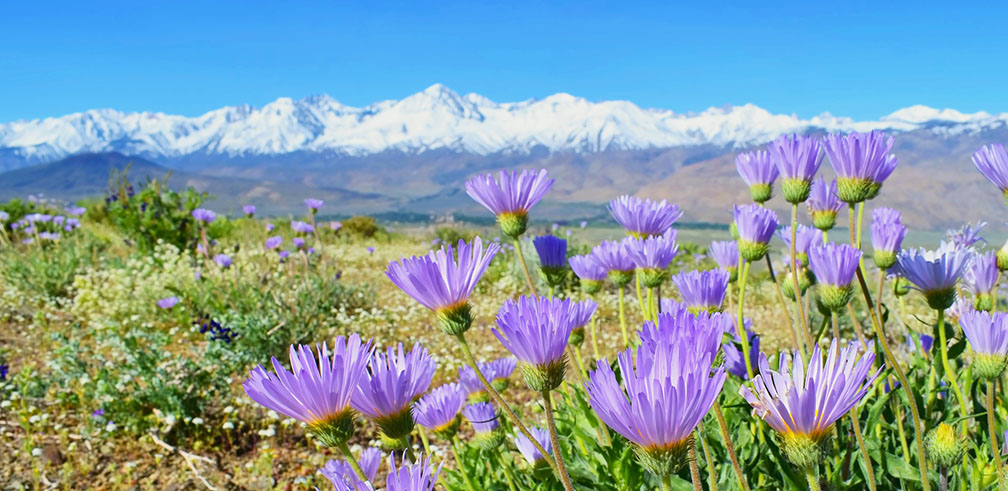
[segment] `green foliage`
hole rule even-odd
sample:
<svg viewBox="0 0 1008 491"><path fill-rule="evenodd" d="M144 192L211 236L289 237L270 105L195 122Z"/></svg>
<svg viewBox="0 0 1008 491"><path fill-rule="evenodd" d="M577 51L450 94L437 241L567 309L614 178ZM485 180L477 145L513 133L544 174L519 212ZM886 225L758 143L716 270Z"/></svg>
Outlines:
<svg viewBox="0 0 1008 491"><path fill-rule="evenodd" d="M369 216L354 216L342 221L342 229L347 233L355 236L367 238L374 237L380 230L374 218Z"/></svg>
<svg viewBox="0 0 1008 491"><path fill-rule="evenodd" d="M455 246L459 240L471 241L476 234L474 231L468 230L464 230L450 226L440 226L435 231L435 237L443 244Z"/></svg>
<svg viewBox="0 0 1008 491"><path fill-rule="evenodd" d="M32 245L23 249L4 249L0 255L0 273L6 282L21 292L39 293L50 299L69 296L72 284L78 271L82 268L96 263L101 253L107 246L88 235L82 237L78 234L59 241L51 242L47 241Z"/></svg>

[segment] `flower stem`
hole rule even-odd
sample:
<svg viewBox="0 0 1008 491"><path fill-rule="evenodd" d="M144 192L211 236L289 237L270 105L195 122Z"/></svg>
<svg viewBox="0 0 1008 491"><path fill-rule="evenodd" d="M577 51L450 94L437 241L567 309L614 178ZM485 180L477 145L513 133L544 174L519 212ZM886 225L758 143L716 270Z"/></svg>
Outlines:
<svg viewBox="0 0 1008 491"><path fill-rule="evenodd" d="M619 312L620 326L624 344L624 348L629 348L629 339L626 322L625 311L624 286L620 285L619 287Z"/></svg>
<svg viewBox="0 0 1008 491"><path fill-rule="evenodd" d="M744 359L749 377L750 379L755 375L751 364L748 339L744 326L743 312L744 304L744 300L747 278L749 273L750 263L745 262L739 281L739 298L736 328L742 344Z"/></svg>
<svg viewBox="0 0 1008 491"><path fill-rule="evenodd" d="M501 395L487 380L478 365L465 338L464 333L460 333L456 337L462 349L466 363L473 369L478 378L493 400L506 412L508 416L519 430L536 448L546 458L544 459L559 477L560 473L556 463L546 450L531 433L528 429L521 421Z"/></svg>
<svg viewBox="0 0 1008 491"><path fill-rule="evenodd" d="M784 316L787 321L793 344L796 350L802 353L803 357L807 356L805 345L799 339L797 331L791 315L787 308L787 302L783 294L773 268L772 262L768 253L765 257L769 274L774 286L778 302L785 315ZM812 343L811 338L806 338L805 341L809 346Z"/></svg>
<svg viewBox="0 0 1008 491"><path fill-rule="evenodd" d="M636 292L639 304L641 308L643 317L645 319L650 319L649 304L646 304L642 295L642 292L640 280L640 274L639 269L635 274Z"/></svg>
<svg viewBox="0 0 1008 491"><path fill-rule="evenodd" d="M942 363L945 373L950 385L955 393L959 403L963 419L962 423L964 430L968 422L968 416L967 401L962 392L957 380L957 375L949 360L948 355L947 337L945 332L944 317L944 310L937 310L938 318L939 341L941 352Z"/></svg>
<svg viewBox="0 0 1008 491"><path fill-rule="evenodd" d="M580 348L569 345L569 349L573 354L577 368L576 372L580 386L583 390L587 385L585 377L586 370L584 364ZM597 428L600 439L600 443L604 446L610 446L611 444L607 426L600 421L593 411L592 416L597 424Z"/></svg>
<svg viewBox="0 0 1008 491"><path fill-rule="evenodd" d="M904 459L909 465L911 461L909 448L903 423L904 414L896 399L891 399L890 402L892 403L894 414L896 415L896 419L899 436Z"/></svg>
<svg viewBox="0 0 1008 491"><path fill-rule="evenodd" d="M750 489L745 476L743 472L733 446L730 433L719 403L715 400L713 407L719 426L722 436L739 483L739 487L740 491L749 491Z"/></svg>
<svg viewBox="0 0 1008 491"><path fill-rule="evenodd" d="M657 310L654 305L654 288L648 288L646 302L647 300L649 314L648 319L653 321L657 324Z"/></svg>
<svg viewBox="0 0 1008 491"><path fill-rule="evenodd" d="M538 296L535 286L530 274L521 246L519 237L514 237L515 251L520 261L528 286L533 297L537 298Z"/></svg>
<svg viewBox="0 0 1008 491"><path fill-rule="evenodd" d="M988 428L990 439L992 453L992 457L995 462L995 466L999 490L1004 491L1005 487L1004 478L1002 472L1002 464L1000 454L998 447L998 440L994 425L995 421L994 414L996 409L994 397L994 382L988 379L987 386L987 412Z"/></svg>
<svg viewBox="0 0 1008 491"><path fill-rule="evenodd" d="M663 476L661 479L661 490L664 491L671 491L671 477L670 475L668 476Z"/></svg>
<svg viewBox="0 0 1008 491"><path fill-rule="evenodd" d="M338 448L359 478L365 482L369 482L369 480L354 457L346 442L342 442L337 446Z"/></svg>
<svg viewBox="0 0 1008 491"><path fill-rule="evenodd" d="M711 491L715 491L717 486L718 476L716 467L714 463L708 443L704 434L704 429L701 422L701 426L697 428L695 434L699 435L702 449L704 454L708 473L708 489Z"/></svg>
<svg viewBox="0 0 1008 491"><path fill-rule="evenodd" d="M591 328L590 330L593 355L595 360L601 359L600 352L598 344L597 329L597 316L593 315L591 321Z"/></svg>
<svg viewBox="0 0 1008 491"><path fill-rule="evenodd" d="M817 469L814 467L806 467L805 472L806 477L809 487L810 491L820 491L819 479Z"/></svg>
<svg viewBox="0 0 1008 491"><path fill-rule="evenodd" d="M864 460L867 473L869 489L872 491L876 491L876 484L875 475L870 455L868 452L860 426L856 412L858 411L856 407L850 410L850 415L854 432Z"/></svg>
<svg viewBox="0 0 1008 491"><path fill-rule="evenodd" d="M564 486L567 491L573 491L574 489L567 471L563 458L553 414L551 391L548 389L542 392L547 423L556 462L559 471L559 475Z"/></svg>
<svg viewBox="0 0 1008 491"><path fill-rule="evenodd" d="M796 243L798 216L798 203L793 203L792 208L791 233L791 242L790 247L792 275L796 308L796 316L801 320L793 325L800 325L805 333L806 339L811 340L811 336L802 301L802 296L799 284L799 280L797 266Z"/></svg>
<svg viewBox="0 0 1008 491"><path fill-rule="evenodd" d="M697 462L697 456L695 438L691 436L689 444L689 456L688 456L691 478L694 490L695 491L702 491L701 479Z"/></svg>
<svg viewBox="0 0 1008 491"><path fill-rule="evenodd" d="M465 465L459 454L457 447L458 442L456 438L452 438L450 444L451 450L460 474L462 474L466 488L470 491L476 491Z"/></svg>
<svg viewBox="0 0 1008 491"><path fill-rule="evenodd" d="M429 440L425 430L422 426L418 425L416 427L418 431L424 450L424 454L430 455L431 452L429 444Z"/></svg>

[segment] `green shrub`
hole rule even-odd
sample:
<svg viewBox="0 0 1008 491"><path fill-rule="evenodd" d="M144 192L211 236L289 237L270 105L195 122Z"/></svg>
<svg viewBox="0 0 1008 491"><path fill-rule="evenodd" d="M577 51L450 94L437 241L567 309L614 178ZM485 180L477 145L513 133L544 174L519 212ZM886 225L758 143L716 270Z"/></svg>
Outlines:
<svg viewBox="0 0 1008 491"><path fill-rule="evenodd" d="M369 238L375 236L380 230L374 218L369 216L354 216L347 219L342 222L342 230L345 230L349 234L361 237Z"/></svg>
<svg viewBox="0 0 1008 491"><path fill-rule="evenodd" d="M443 226L436 229L435 234L442 244L454 245L458 243L459 240L471 241L476 234L475 232L468 230L460 230L454 227L448 226Z"/></svg>

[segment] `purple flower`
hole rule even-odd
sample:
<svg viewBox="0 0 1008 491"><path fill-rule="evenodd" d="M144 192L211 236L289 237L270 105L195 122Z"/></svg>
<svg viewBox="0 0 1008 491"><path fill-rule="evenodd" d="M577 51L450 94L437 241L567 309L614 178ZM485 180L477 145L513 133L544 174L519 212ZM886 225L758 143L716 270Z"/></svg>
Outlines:
<svg viewBox="0 0 1008 491"><path fill-rule="evenodd" d="M970 265L966 268L963 279L969 291L978 296L988 294L996 287L999 273L996 262L996 255L994 251L989 251L985 253L975 255Z"/></svg>
<svg viewBox="0 0 1008 491"><path fill-rule="evenodd" d="M265 248L268 250L273 250L280 246L283 241L283 237L279 236L274 236L268 238L265 242Z"/></svg>
<svg viewBox="0 0 1008 491"><path fill-rule="evenodd" d="M491 174L476 176L466 181L465 186L468 195L488 209L496 216L504 234L510 237L519 237L527 228L527 214L532 207L540 201L553 184L555 180L547 178L546 168L539 171L524 170L519 175L517 171L499 171L499 181L495 181Z"/></svg>
<svg viewBox="0 0 1008 491"><path fill-rule="evenodd" d="M771 159L769 154L765 149L738 154L735 159L735 163L738 173L749 187L753 200L759 203L763 203L772 197L772 185L779 175L779 171Z"/></svg>
<svg viewBox="0 0 1008 491"><path fill-rule="evenodd" d="M567 241L551 235L547 235L534 238L533 243L539 257L542 268L547 268L562 269L566 267L566 262Z"/></svg>
<svg viewBox="0 0 1008 491"><path fill-rule="evenodd" d="M593 248L591 254L595 261L610 273L615 272L629 272L635 270L635 265L627 250L626 242L604 241Z"/></svg>
<svg viewBox="0 0 1008 491"><path fill-rule="evenodd" d="M521 362L540 367L563 362L563 357L571 331L576 327L575 323L579 321L577 304L569 299L548 299L544 297L532 298L523 295L517 301L509 299L501 307L496 317L496 326L491 330L501 343Z"/></svg>
<svg viewBox="0 0 1008 491"><path fill-rule="evenodd" d="M739 235L738 246L743 258L751 262L761 259L769 250L769 243L778 226L778 220L775 212L756 204L748 204L746 205L735 205L733 212L734 221Z"/></svg>
<svg viewBox="0 0 1008 491"><path fill-rule="evenodd" d="M488 362L479 362L478 365L480 370L488 382L501 384L505 382L511 375L516 367L517 360L512 357L504 357ZM476 394L485 390L472 367L465 365L458 369L459 379L459 384L464 390L466 394Z"/></svg>
<svg viewBox="0 0 1008 491"><path fill-rule="evenodd" d="M373 351L371 340L363 344L357 333L348 337L337 337L331 352L325 343L316 346L318 358L309 345L290 346L289 351L291 370L286 370L275 356L271 359L275 373L270 373L261 364L253 369L243 384L243 388L249 397L266 408L307 423L323 442L330 446L344 442L351 436L353 420L350 404L359 383L363 383L367 365Z"/></svg>
<svg viewBox="0 0 1008 491"><path fill-rule="evenodd" d="M279 257L281 262L282 262L288 258L290 254L290 251L284 250L283 250L278 253L278 257Z"/></svg>
<svg viewBox="0 0 1008 491"><path fill-rule="evenodd" d="M390 454L388 458L389 472L386 481L386 491L434 491L443 463L435 470L431 469L430 456L421 457L420 461L410 464L403 462L401 467L396 468L394 454Z"/></svg>
<svg viewBox="0 0 1008 491"><path fill-rule="evenodd" d="M58 216L54 216L52 220L54 224L58 226L62 226L66 220L66 217L65 217L61 215L56 215Z"/></svg>
<svg viewBox="0 0 1008 491"><path fill-rule="evenodd" d="M424 396L414 404L413 415L417 424L434 431L445 433L446 437L454 435L458 428L458 415L466 400L467 394L459 384L452 383L440 386Z"/></svg>
<svg viewBox="0 0 1008 491"><path fill-rule="evenodd" d="M736 344L729 342L725 342L721 347L724 357L724 366L727 372L739 378L746 380L749 378L744 356L740 348ZM746 332L750 349L750 359L758 360L760 355L760 337L747 327ZM740 338L736 332L734 338L736 342L740 342Z"/></svg>
<svg viewBox="0 0 1008 491"><path fill-rule="evenodd" d="M403 344L399 343L396 347L389 347L385 353L378 351L372 355L368 370L363 370L363 375L352 398L351 403L354 408L377 423L387 437L396 439L406 435L414 428L410 407L411 403L428 389L432 381L436 367L426 348L416 343L409 352L405 352Z"/></svg>
<svg viewBox="0 0 1008 491"><path fill-rule="evenodd" d="M242 206L242 208L243 212L249 217L253 216L256 212L256 206L249 204Z"/></svg>
<svg viewBox="0 0 1008 491"><path fill-rule="evenodd" d="M8 373L9 371L9 367L8 365L4 363L0 363L0 381L3 381L7 380Z"/></svg>
<svg viewBox="0 0 1008 491"><path fill-rule="evenodd" d="M178 297L174 296L163 298L157 301L157 306L162 309L170 309L177 305L179 301Z"/></svg>
<svg viewBox="0 0 1008 491"><path fill-rule="evenodd" d="M477 434L493 432L499 427L499 417L493 405L487 402L478 402L467 406L462 410L463 414L472 425L474 430Z"/></svg>
<svg viewBox="0 0 1008 491"><path fill-rule="evenodd" d="M309 198L304 200L305 206L313 213L317 212L323 205L324 201L319 199Z"/></svg>
<svg viewBox="0 0 1008 491"><path fill-rule="evenodd" d="M898 164L898 160L891 152L894 140L878 130L867 133L853 132L847 135L833 134L825 136L825 151L837 176L838 194L840 200L849 203L858 203L877 196L883 182L893 171Z"/></svg>
<svg viewBox="0 0 1008 491"><path fill-rule="evenodd" d="M366 485L357 475L350 463L344 460L330 460L319 470L338 490L342 484L352 491L363 490ZM375 447L369 447L361 453L358 463L368 480L373 481L377 475L382 456L381 450Z"/></svg>
<svg viewBox="0 0 1008 491"><path fill-rule="evenodd" d="M955 300L955 285L964 272L971 259L971 253L965 249L956 249L951 243L943 243L937 251L928 251L922 248L905 250L898 255L894 268L896 274L907 279L923 292L931 307L938 310L944 310L953 304Z"/></svg>
<svg viewBox="0 0 1008 491"><path fill-rule="evenodd" d="M619 224L632 236L641 237L661 235L668 231L672 226L683 214L677 205L663 200L659 202L632 196L625 195L619 197L608 204L609 212Z"/></svg>
<svg viewBox="0 0 1008 491"><path fill-rule="evenodd" d="M625 239L625 252L630 258L636 268L647 270L665 270L678 253L679 248L676 242L676 230L670 230L664 234L648 236L644 238L632 237Z"/></svg>
<svg viewBox="0 0 1008 491"><path fill-rule="evenodd" d="M442 322L442 328L453 334L458 334L467 330L472 321L469 313L468 300L477 283L500 248L498 244L489 244L484 251L482 239L476 236L470 245L463 240L458 241L457 258L450 244L443 247L439 250L430 252L427 256L416 256L390 262L386 270L386 276L397 286L420 303L437 313Z"/></svg>
<svg viewBox="0 0 1008 491"><path fill-rule="evenodd" d="M804 256L808 254L810 247L823 243L823 235L821 230L801 224L799 224L795 232L796 238L795 248L797 255ZM779 235L787 247L790 251L791 245L792 227L789 225L780 229Z"/></svg>
<svg viewBox="0 0 1008 491"><path fill-rule="evenodd" d="M296 237L292 239L293 244L295 248L299 249L303 248L305 244L305 240L300 237Z"/></svg>
<svg viewBox="0 0 1008 491"><path fill-rule="evenodd" d="M591 318L597 310L598 304L593 300L588 299L572 303L571 310L571 322L575 329L584 327L590 322Z"/></svg>
<svg viewBox="0 0 1008 491"><path fill-rule="evenodd" d="M81 216L86 212L86 208L78 206L72 206L74 207L69 207L65 210L69 215L76 216Z"/></svg>
<svg viewBox="0 0 1008 491"><path fill-rule="evenodd" d="M681 272L671 278L679 292L681 298L690 311L695 312L704 310L711 311L717 311L721 310L727 290L730 277L729 273L722 269L712 269L714 270Z"/></svg>
<svg viewBox="0 0 1008 491"><path fill-rule="evenodd" d="M92 418L96 418L95 419L103 417L105 413L104 409L100 408L99 408L92 412Z"/></svg>
<svg viewBox="0 0 1008 491"><path fill-rule="evenodd" d="M225 254L216 254L213 259L215 263L219 266L223 268L229 268L232 264L232 258Z"/></svg>
<svg viewBox="0 0 1008 491"><path fill-rule="evenodd" d="M593 254L583 255L573 256L568 259L570 265L575 274L582 280L593 281L605 281L608 271L603 265L598 262Z"/></svg>
<svg viewBox="0 0 1008 491"><path fill-rule="evenodd" d="M39 234L39 238L43 240L49 240L54 241L60 238L60 234L57 232L42 232L40 233Z"/></svg>
<svg viewBox="0 0 1008 491"><path fill-rule="evenodd" d="M376 250L375 247L371 246L369 246L365 249L367 250L369 254L373 254L375 251Z"/></svg>
<svg viewBox="0 0 1008 491"><path fill-rule="evenodd" d="M818 441L828 435L831 425L857 405L866 394L882 369L870 374L875 355L871 348L858 358L858 344L852 343L842 350L834 339L824 363L819 344L815 345L807 368L798 350L793 355L781 353L778 370L772 370L765 355L759 354L759 374L752 379L753 388L744 385L740 387L739 392L763 420L785 437L803 437Z"/></svg>
<svg viewBox="0 0 1008 491"><path fill-rule="evenodd" d="M635 365L633 349L627 349L618 355L622 385L606 359L598 361L595 370L591 372L586 387L590 404L602 422L643 449L650 458L641 460L645 465L658 461L673 463L685 461L685 451L693 431L707 413L720 392L726 377L723 366L712 370L712 355L695 350L689 343L662 343L654 346L642 345L637 348ZM663 475L676 469L668 465L649 466L650 471Z"/></svg>
<svg viewBox="0 0 1008 491"><path fill-rule="evenodd" d="M205 223L209 223L213 222L216 218L216 214L212 211L207 209L201 208L196 208L191 213L193 218L197 220Z"/></svg>
<svg viewBox="0 0 1008 491"><path fill-rule="evenodd" d="M809 258L810 266L819 284L844 288L851 285L862 254L860 250L846 243L826 243L812 247L809 251Z"/></svg>
<svg viewBox="0 0 1008 491"><path fill-rule="evenodd" d="M309 234L314 233L314 226L308 223L300 221L292 221L290 225L293 230L298 233Z"/></svg>
<svg viewBox="0 0 1008 491"><path fill-rule="evenodd" d="M694 314L678 305L668 305L672 308L659 314L657 324L650 321L645 321L639 334L642 346L649 347L653 352L659 344L677 345L682 344L688 346L694 351L702 355L709 355L711 361L715 358L722 340L723 334L733 329L733 323L732 316L718 312L700 312Z"/></svg>
<svg viewBox="0 0 1008 491"><path fill-rule="evenodd" d="M739 253L736 241L713 241L709 248L709 254L720 267L726 270L730 270L736 268L739 262Z"/></svg>
<svg viewBox="0 0 1008 491"><path fill-rule="evenodd" d="M1008 360L1008 313L990 313L968 309L960 315L959 322L968 341L974 353L973 369L980 377L990 380L998 379L1004 372L1006 360Z"/></svg>
<svg viewBox="0 0 1008 491"><path fill-rule="evenodd" d="M822 155L819 142L816 138L794 134L790 136L782 135L769 144L769 151L783 181L782 186L782 193L786 201L790 203L799 203L805 201L809 195L811 182L821 166L822 160Z"/></svg>
<svg viewBox="0 0 1008 491"><path fill-rule="evenodd" d="M519 451L530 465L535 465L540 464L545 461L546 457L542 455L530 439L520 432L515 438L515 444ZM529 431L542 447L551 455L553 451L549 432L538 427L530 427Z"/></svg>
<svg viewBox="0 0 1008 491"><path fill-rule="evenodd" d="M821 230L827 230L832 228L835 224L836 215L843 206L838 196L837 184L836 180L827 181L821 176L812 182L809 198L806 202L807 209L813 220L815 227Z"/></svg>
<svg viewBox="0 0 1008 491"><path fill-rule="evenodd" d="M1004 193L1008 194L1008 153L1002 144L997 143L988 145L982 147L973 154L972 159L975 165L978 169L988 180L994 184Z"/></svg>
<svg viewBox="0 0 1008 491"><path fill-rule="evenodd" d="M963 225L960 229L949 229L946 234L948 239L958 248L969 248L980 242L987 242L981 235L980 237L980 232L988 223L979 220L975 225L967 224Z"/></svg>
<svg viewBox="0 0 1008 491"><path fill-rule="evenodd" d="M266 223L265 228L265 229L267 232L271 232L275 229L275 225L271 223Z"/></svg>
<svg viewBox="0 0 1008 491"><path fill-rule="evenodd" d="M341 230L342 226L341 222L337 221L331 221L329 224L330 228L332 231L336 231Z"/></svg>
<svg viewBox="0 0 1008 491"><path fill-rule="evenodd" d="M587 227L588 223L588 222L583 220L583 221L580 222L580 228L584 229L585 228Z"/></svg>
<svg viewBox="0 0 1008 491"><path fill-rule="evenodd" d="M895 255L900 251L902 242L905 236L907 229L901 222L901 212L890 208L881 207L873 210L872 215L871 235L873 250L880 251Z"/></svg>

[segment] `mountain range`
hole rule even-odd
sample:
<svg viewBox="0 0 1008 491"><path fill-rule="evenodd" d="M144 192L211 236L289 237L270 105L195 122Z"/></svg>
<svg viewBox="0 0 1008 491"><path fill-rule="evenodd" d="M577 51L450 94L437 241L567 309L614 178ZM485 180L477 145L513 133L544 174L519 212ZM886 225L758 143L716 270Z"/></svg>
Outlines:
<svg viewBox="0 0 1008 491"><path fill-rule="evenodd" d="M476 94L460 95L438 83L404 99L377 102L365 107L351 107L325 95L296 100L281 98L257 109L246 105L221 108L196 117L147 112L130 114L103 108L59 117L0 124L0 169L23 174L0 174L0 198L34 191L30 175L47 175L24 169L57 162L57 168L81 166L78 156L120 162L125 155L176 171L178 184L200 186L220 197L219 206L232 207L247 201L276 212L293 211L308 192L342 198L348 212L482 213L460 190L465 178L480 172L512 167L547 167L558 181L541 211L546 218L581 218L604 214L602 203L622 193L665 198L679 202L689 220L724 222L732 202L746 200L746 189L734 172L733 158L736 152L766 143L782 133L818 134L879 129L896 135L895 153L901 162L878 202L902 208L912 226L938 228L973 218L988 218L1001 207L998 190L985 182L969 161L970 154L983 143L1008 140L1008 114L966 113L917 105L899 110L877 120L859 121L826 113L808 119L773 113L751 104L713 108L695 114L642 108L628 101L593 102L566 94L502 104ZM70 199L94 191L86 178L95 172L68 181L59 194ZM105 184L107 173L92 177Z"/></svg>

